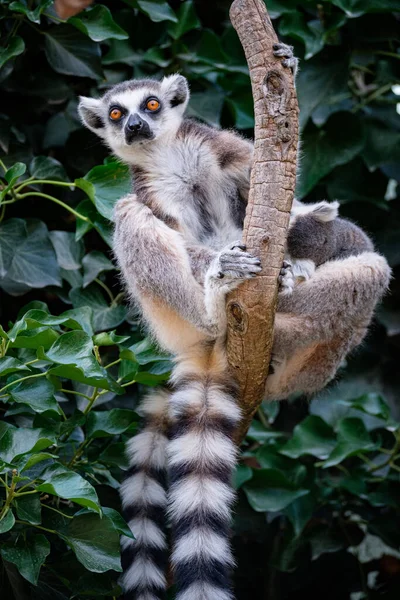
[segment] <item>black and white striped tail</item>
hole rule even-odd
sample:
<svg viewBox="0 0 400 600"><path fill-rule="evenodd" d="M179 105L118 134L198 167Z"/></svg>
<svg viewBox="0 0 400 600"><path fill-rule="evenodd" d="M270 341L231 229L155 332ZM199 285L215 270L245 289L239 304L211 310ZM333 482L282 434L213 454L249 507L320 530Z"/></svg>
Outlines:
<svg viewBox="0 0 400 600"><path fill-rule="evenodd" d="M167 542L165 532L165 526L167 499L166 486L166 448L168 440L166 436L168 392L158 389L145 398L141 406L141 413L146 417L143 430L130 440L127 450L130 463L128 475L121 487L121 496L124 515L136 540L122 538L122 560L123 572L121 583L124 593L123 600L159 600L164 598L167 584L165 573L167 554Z"/></svg>
<svg viewBox="0 0 400 600"><path fill-rule="evenodd" d="M205 369L201 375L196 368L190 374L190 360L186 366L179 365L173 377L176 389L170 398L170 440L168 445L169 495L168 511L170 516L173 547L171 563L177 590L177 600L232 600L231 572L234 564L230 543L231 507L235 497L231 484L232 472L236 462L236 447L232 436L240 418L240 411L236 404L233 392L228 385L229 378L220 373L214 374L212 369Z"/></svg>

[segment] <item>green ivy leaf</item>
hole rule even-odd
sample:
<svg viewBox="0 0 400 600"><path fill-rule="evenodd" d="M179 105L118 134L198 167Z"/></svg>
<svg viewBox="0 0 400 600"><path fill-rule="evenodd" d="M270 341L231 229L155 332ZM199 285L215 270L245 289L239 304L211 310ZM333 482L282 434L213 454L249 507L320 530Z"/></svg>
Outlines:
<svg viewBox="0 0 400 600"><path fill-rule="evenodd" d="M115 330L110 332L102 332L93 336L93 341L94 345L99 346L112 346L121 344L126 341L130 339L129 336L120 336L115 333Z"/></svg>
<svg viewBox="0 0 400 600"><path fill-rule="evenodd" d="M235 471L233 478L233 487L236 489L242 488L243 484L250 480L253 476L253 471L248 465L244 464L238 464Z"/></svg>
<svg viewBox="0 0 400 600"><path fill-rule="evenodd" d="M302 149L304 154L302 162L302 170L299 183L296 189L297 197L301 199L311 191L316 183L336 167L347 163L361 152L365 143L365 137L362 123L358 117L347 112L339 112L332 115L327 122L323 130L309 129L304 133Z"/></svg>
<svg viewBox="0 0 400 600"><path fill-rule="evenodd" d="M119 536L112 521L106 518L101 519L97 516L92 514L83 514L75 517L70 523L64 539L72 549L76 555L77 559L90 571L98 573L102 573L109 570L122 571L120 561Z"/></svg>
<svg viewBox="0 0 400 600"><path fill-rule="evenodd" d="M400 11L400 4L399 0L369 0L367 4L362 0L332 0L332 3L339 7L351 18L358 17L370 12L393 12Z"/></svg>
<svg viewBox="0 0 400 600"><path fill-rule="evenodd" d="M193 4L192 0L187 0L182 3L178 10L177 15L177 22L168 23L167 28L168 33L176 40L182 37L186 33L201 26L201 24L196 14Z"/></svg>
<svg viewBox="0 0 400 600"><path fill-rule="evenodd" d="M99 274L105 271L109 271L114 269L114 266L110 260L102 253L98 251L92 251L84 256L82 262L84 274L83 281L83 287L86 287L97 278Z"/></svg>
<svg viewBox="0 0 400 600"><path fill-rule="evenodd" d="M63 469L63 472L55 471L55 474L51 474L44 482L36 487L39 491L51 494L66 499L70 500L80 505L91 509L101 514L101 509L96 491L92 485L77 473Z"/></svg>
<svg viewBox="0 0 400 600"><path fill-rule="evenodd" d="M316 503L313 497L309 494L297 499L284 509L284 512L292 524L296 536L299 536L311 518L316 507Z"/></svg>
<svg viewBox="0 0 400 600"><path fill-rule="evenodd" d="M255 441L263 443L266 442L272 442L286 437L285 433L266 428L261 422L257 421L253 421L251 425L247 434L247 437Z"/></svg>
<svg viewBox="0 0 400 600"><path fill-rule="evenodd" d="M15 523L15 518L13 513L12 510L8 510L6 514L4 516L0 521L0 534L3 534L7 532L12 529Z"/></svg>
<svg viewBox="0 0 400 600"><path fill-rule="evenodd" d="M366 134L366 144L363 152L363 156L369 169L372 170L384 164L396 164L400 162L400 131L394 129L389 127L380 121L376 120L374 121L367 121Z"/></svg>
<svg viewBox="0 0 400 600"><path fill-rule="evenodd" d="M40 453L35 453L25 457L19 460L19 468L21 472L27 471L29 469L33 467L40 462L59 458L57 455L46 452L38 452Z"/></svg>
<svg viewBox="0 0 400 600"><path fill-rule="evenodd" d="M128 166L113 161L105 165L100 165L95 167L82 179L75 180L75 185L83 190L94 204L101 215L111 221L113 218L113 211L116 201L131 192L132 184Z"/></svg>
<svg viewBox="0 0 400 600"><path fill-rule="evenodd" d="M254 472L252 480L243 487L251 507L256 511L261 512L269 511L274 512L282 510L297 499L309 493L307 489L296 489L295 485L280 472L274 469L259 469Z"/></svg>
<svg viewBox="0 0 400 600"><path fill-rule="evenodd" d="M110 376L107 372L96 360L93 354L93 343L91 338L85 331L72 331L61 335L47 352L39 357L48 360L61 366L51 368L48 373L85 383L121 393L121 388Z"/></svg>
<svg viewBox="0 0 400 600"><path fill-rule="evenodd" d="M166 21L178 22L178 18L173 11L166 1L162 0L137 0L137 4L141 11L145 13L152 21L157 22Z"/></svg>
<svg viewBox="0 0 400 600"><path fill-rule="evenodd" d="M69 181L67 174L62 164L57 160L51 157L45 156L35 156L29 166L29 170L32 177L36 179L45 180L60 181L64 182Z"/></svg>
<svg viewBox="0 0 400 600"><path fill-rule="evenodd" d="M320 21L306 21L304 14L298 11L293 13L288 13L284 15L279 23L279 33L284 36L289 36L304 43L306 49L305 56L306 60L318 53L324 46L324 42L323 27Z"/></svg>
<svg viewBox="0 0 400 600"><path fill-rule="evenodd" d="M54 230L49 233L49 236L55 250L59 266L67 270L75 270L80 268L82 264L82 260L84 253L84 247L83 242L76 242L74 233L65 231L58 231Z"/></svg>
<svg viewBox="0 0 400 600"><path fill-rule="evenodd" d="M58 333L49 327L36 327L29 330L25 330L21 332L16 336L14 341L11 342L10 347L15 348L37 349L42 347L45 349L50 348L53 343L58 339L59 335Z"/></svg>
<svg viewBox="0 0 400 600"><path fill-rule="evenodd" d="M2 423L3 429L1 439L0 460L8 464L11 464L27 453L32 452L36 452L48 447L55 443L56 437L54 432L39 428L17 428L7 423Z"/></svg>
<svg viewBox="0 0 400 600"><path fill-rule="evenodd" d="M280 472L298 488L303 482L307 473L306 467L297 461L295 461L280 455L277 448L272 448L267 445L265 445L258 450L256 456L258 462L262 468L278 470Z"/></svg>
<svg viewBox="0 0 400 600"><path fill-rule="evenodd" d="M25 49L25 44L22 38L18 36L14 36L11 40L9 44L4 48L0 49L0 68L2 68L5 64L8 61L12 58L17 56L23 53Z"/></svg>
<svg viewBox="0 0 400 600"><path fill-rule="evenodd" d="M31 408L36 412L41 413L50 410L59 412L59 406L54 396L54 387L50 381L44 378L40 378L36 379L28 379L17 384L9 388L8 392L13 400L16 402L25 404Z"/></svg>
<svg viewBox="0 0 400 600"><path fill-rule="evenodd" d="M59 325L63 325L71 329L82 329L91 336L94 333L91 326L92 312L90 308L80 308L79 310L73 309L66 311L57 317L50 315L47 311L40 309L33 309L29 310L17 321L14 324L8 335L13 343L22 332L27 330L31 331L36 328L40 329L40 325L55 327ZM57 333L53 331L54 336L49 347L59 337Z"/></svg>
<svg viewBox="0 0 400 600"><path fill-rule="evenodd" d="M56 72L64 74L90 78L100 80L104 78L101 67L100 58L101 54L99 45L77 30L73 27L68 25L61 25L53 28L45 32L45 51L47 59L50 65Z"/></svg>
<svg viewBox="0 0 400 600"><path fill-rule="evenodd" d="M93 311L93 323L95 332L114 328L121 324L125 319L127 314L127 310L125 306L115 304L108 305L102 293L96 285L97 284L93 284L84 290L73 288L70 292L69 296L75 308L89 306Z"/></svg>
<svg viewBox="0 0 400 600"><path fill-rule="evenodd" d="M50 544L43 534L38 534L26 540L22 536L13 544L8 544L3 546L0 551L3 559L15 564L20 574L33 585L37 584L41 567L45 561L50 552Z"/></svg>
<svg viewBox="0 0 400 600"><path fill-rule="evenodd" d="M114 527L117 532L121 535L123 535L132 539L135 539L125 520L123 518L117 511L111 508L107 507L103 507L103 513L104 517L110 520Z"/></svg>
<svg viewBox="0 0 400 600"><path fill-rule="evenodd" d="M30 220L21 221L21 225L14 223L14 237L8 239L7 244L3 244L2 231L5 224L0 224L0 240L1 254L7 257L8 248L12 244L14 247L10 265L7 271L7 278L13 282L21 283L26 287L35 289L45 287L50 285L61 286L60 274L54 250L49 238L49 234L46 226L43 222L33 219Z"/></svg>
<svg viewBox="0 0 400 600"><path fill-rule="evenodd" d="M120 434L129 429L132 423L136 423L138 418L136 413L132 410L116 408L108 411L92 411L88 414L86 432L88 438L106 437Z"/></svg>
<svg viewBox="0 0 400 600"><path fill-rule="evenodd" d="M199 93L195 92L191 96L190 104L187 113L188 115L202 120L213 126L218 127L220 124L220 117L225 97L224 93L218 90L210 88L210 89Z"/></svg>
<svg viewBox="0 0 400 600"><path fill-rule="evenodd" d="M53 2L53 0L40 0L38 5L32 11L23 1L14 1L9 4L9 9L15 12L21 13L27 16L28 19L32 22L39 24L41 15Z"/></svg>
<svg viewBox="0 0 400 600"><path fill-rule="evenodd" d="M34 494L16 498L15 502L16 510L19 519L30 523L36 525L41 523L41 511L40 494Z"/></svg>
<svg viewBox="0 0 400 600"><path fill-rule="evenodd" d="M379 394L369 393L371 394L364 394L364 395L352 400L340 400L340 403L346 406L352 407L363 412L383 419L387 422L390 418L390 410L388 406L383 399Z"/></svg>
<svg viewBox="0 0 400 600"><path fill-rule="evenodd" d="M123 470L127 470L129 467L129 462L126 456L125 451L125 442L119 442L108 445L99 456L99 461L107 465L116 466Z"/></svg>
<svg viewBox="0 0 400 600"><path fill-rule="evenodd" d="M0 224L0 277L4 277L11 265L15 250L16 244L24 243L23 242L26 236L25 222L21 219L10 219Z"/></svg>
<svg viewBox="0 0 400 600"><path fill-rule="evenodd" d="M7 357L0 358L0 376L4 377L10 373L16 372L22 370L29 371L29 368L22 363L22 362L15 358L10 356L5 356Z"/></svg>
<svg viewBox="0 0 400 600"><path fill-rule="evenodd" d="M345 459L358 453L376 449L380 445L374 443L367 431L363 422L357 418L343 418L338 425L338 441L337 445L323 464L323 468L327 468L339 464Z"/></svg>
<svg viewBox="0 0 400 600"><path fill-rule="evenodd" d="M317 57L303 65L297 78L296 88L300 107L299 119L300 129L303 130L309 118L315 109L319 106L330 102L334 102L337 97L342 97L348 95L349 90L347 85L348 75L348 64L341 57L334 61L330 61L328 70L325 61Z"/></svg>
<svg viewBox="0 0 400 600"><path fill-rule="evenodd" d="M4 176L4 177L9 184L14 185L17 181L26 171L26 166L24 163L18 162L17 163L13 165L10 169L7 170Z"/></svg>
<svg viewBox="0 0 400 600"><path fill-rule="evenodd" d="M113 19L110 11L106 6L98 5L90 9L79 14L79 16L70 18L68 22L72 25L91 38L94 42L99 42L110 39L124 40L129 38L129 36Z"/></svg>
<svg viewBox="0 0 400 600"><path fill-rule="evenodd" d="M331 427L325 423L321 417L310 415L295 427L292 438L279 450L280 453L291 458L297 458L308 454L321 459L326 459L330 454L336 444L336 437Z"/></svg>
<svg viewBox="0 0 400 600"><path fill-rule="evenodd" d="M344 547L344 542L343 538L338 531L331 528L327 528L324 524L323 526L319 526L313 529L307 537L311 546L311 560L317 560L322 554L336 552Z"/></svg>

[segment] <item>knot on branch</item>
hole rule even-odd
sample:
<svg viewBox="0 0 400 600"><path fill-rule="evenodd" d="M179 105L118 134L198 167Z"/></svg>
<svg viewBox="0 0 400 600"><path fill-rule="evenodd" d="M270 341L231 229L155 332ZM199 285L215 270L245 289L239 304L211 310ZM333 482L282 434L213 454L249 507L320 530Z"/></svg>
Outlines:
<svg viewBox="0 0 400 600"><path fill-rule="evenodd" d="M288 86L288 83L285 76L277 70L272 69L267 72L264 78L262 87L265 100L265 105L269 115L275 118L282 115L286 115L289 107L289 102L291 95L291 91Z"/></svg>
<svg viewBox="0 0 400 600"><path fill-rule="evenodd" d="M242 307L238 302L234 301L230 301L227 306L228 312L228 316L229 322L234 331L238 332L242 334L246 332L248 324L248 317L247 312L244 311Z"/></svg>

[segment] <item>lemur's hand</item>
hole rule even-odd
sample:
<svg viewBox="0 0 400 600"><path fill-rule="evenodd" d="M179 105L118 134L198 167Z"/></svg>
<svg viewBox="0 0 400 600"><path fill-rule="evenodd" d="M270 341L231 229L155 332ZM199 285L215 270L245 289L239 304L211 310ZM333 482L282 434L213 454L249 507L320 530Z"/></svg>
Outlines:
<svg viewBox="0 0 400 600"><path fill-rule="evenodd" d="M295 284L295 280L292 269L292 265L285 260L282 265L278 279L279 284L279 288L278 292L281 296L286 295L292 294Z"/></svg>
<svg viewBox="0 0 400 600"><path fill-rule="evenodd" d="M223 249L213 261L210 266L206 275L206 280L214 287L219 287L227 291L234 289L243 281L255 277L261 270L261 263L259 259L246 252L246 247L239 241Z"/></svg>
<svg viewBox="0 0 400 600"><path fill-rule="evenodd" d="M291 68L295 78L298 70L299 59L293 55L293 47L283 43L277 43L273 45L273 53L275 57L283 58L282 63L284 67Z"/></svg>

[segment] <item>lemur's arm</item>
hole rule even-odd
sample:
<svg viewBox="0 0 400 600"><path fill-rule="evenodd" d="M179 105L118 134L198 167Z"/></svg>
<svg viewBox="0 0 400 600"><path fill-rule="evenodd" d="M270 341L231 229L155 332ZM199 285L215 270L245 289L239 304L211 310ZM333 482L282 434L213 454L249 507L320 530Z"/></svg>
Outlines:
<svg viewBox="0 0 400 600"><path fill-rule="evenodd" d="M179 232L175 231L155 216L151 210L137 199L136 195L132 194L119 201L116 206L114 244L115 254L131 295L139 302L148 321L156 327L160 320L169 320L177 327L177 319L187 323L212 338L221 333L220 317L226 293L244 280L253 277L260 271L259 260L242 251L240 244L233 245L214 256L210 262L204 280L204 287L198 283L192 272L190 256L186 249L184 240Z"/></svg>

